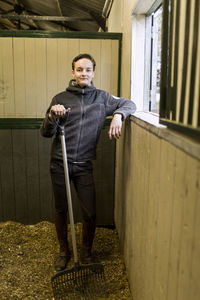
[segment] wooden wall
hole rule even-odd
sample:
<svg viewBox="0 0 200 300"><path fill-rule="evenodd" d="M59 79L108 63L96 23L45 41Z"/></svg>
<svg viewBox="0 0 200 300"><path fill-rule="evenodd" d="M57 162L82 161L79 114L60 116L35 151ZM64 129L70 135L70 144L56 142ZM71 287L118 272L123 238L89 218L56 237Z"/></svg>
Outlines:
<svg viewBox="0 0 200 300"><path fill-rule="evenodd" d="M118 68L119 40L105 39L52 38L10 37L0 37L0 118L42 118L53 96L57 93L66 89L69 81L72 77L71 72L72 69L71 64L73 58L78 54L88 52L95 57L97 65L95 75L94 83L97 88L103 89L117 96L118 86Z"/></svg>
<svg viewBox="0 0 200 300"><path fill-rule="evenodd" d="M0 221L4 221L11 220L21 222L25 224L33 224L43 220L53 221L54 207L54 201L51 184L49 168L51 139L41 137L39 130L33 129L16 130L8 129L6 130L0 130ZM115 141L110 141L107 134L109 126L109 121L103 128L97 150L97 154L98 160L94 162L94 174L96 187L97 201L97 221L98 225L112 226L114 223L114 180L115 150ZM74 210L74 218L76 222L81 220L81 215L78 202L75 191L72 184L72 194Z"/></svg>
<svg viewBox="0 0 200 300"><path fill-rule="evenodd" d="M43 219L52 220L53 199L49 173L49 159L51 140L42 138L40 135L38 130L15 130L0 130L0 167L1 173L0 190L1 199L0 220L5 221L10 220L22 222L26 224L33 222L34 223Z"/></svg>
<svg viewBox="0 0 200 300"><path fill-rule="evenodd" d="M115 220L118 231L128 273L130 286L134 300L200 300L200 294L200 208L200 161L192 157L165 140L153 134L132 121L128 121L124 130L124 134L121 140L117 145L115 199Z"/></svg>
<svg viewBox="0 0 200 300"><path fill-rule="evenodd" d="M54 95L59 92L65 90L72 75L71 63L73 58L80 53L89 53L94 56L97 63L94 82L95 86L105 90L117 96L119 91L119 76L120 34L108 34L98 33L94 34L74 33L47 33L23 32L8 32L7 36L0 37L0 221L12 220L30 224L43 220L53 221L54 203L49 172L49 166L51 139L42 138L39 133L39 125ZM115 142L108 139L108 130L110 121L106 120L100 139L97 151L98 160L94 164L94 171L97 195L97 224L102 225L114 225L114 176L115 154ZM72 186L75 211L75 222L81 219L76 196ZM1 31L0 36L5 33Z"/></svg>

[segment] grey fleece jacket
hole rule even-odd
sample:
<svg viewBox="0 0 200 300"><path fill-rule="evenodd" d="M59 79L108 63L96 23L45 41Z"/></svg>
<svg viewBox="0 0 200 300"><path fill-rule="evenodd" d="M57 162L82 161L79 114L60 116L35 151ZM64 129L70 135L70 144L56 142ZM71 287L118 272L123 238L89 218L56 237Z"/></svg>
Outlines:
<svg viewBox="0 0 200 300"><path fill-rule="evenodd" d="M53 98L40 128L41 135L49 138L55 135L52 145L51 154L51 159L62 159L62 151L58 128L58 123L49 119L48 116L50 109L53 105L60 104L67 108L71 108L65 127L65 136L68 161L77 162L96 159L96 148L100 134L102 128L106 117L117 113L121 114L123 120L131 114L135 112L136 106L133 101L115 97L105 91L97 89L93 85L82 88L76 84L74 80L70 80L69 86L65 91L58 94ZM60 123L62 120L58 119Z"/></svg>

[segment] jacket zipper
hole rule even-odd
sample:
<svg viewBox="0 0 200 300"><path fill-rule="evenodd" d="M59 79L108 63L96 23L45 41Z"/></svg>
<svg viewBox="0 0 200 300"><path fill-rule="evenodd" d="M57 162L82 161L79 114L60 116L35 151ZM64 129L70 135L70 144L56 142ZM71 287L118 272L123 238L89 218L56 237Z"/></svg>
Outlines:
<svg viewBox="0 0 200 300"><path fill-rule="evenodd" d="M83 102L84 96L84 89L82 89L81 102L81 113L80 128L78 142L77 150L76 153L76 157L75 161L79 161L77 160L78 154L78 152L80 144L81 137L82 127L83 120L84 110L84 100Z"/></svg>

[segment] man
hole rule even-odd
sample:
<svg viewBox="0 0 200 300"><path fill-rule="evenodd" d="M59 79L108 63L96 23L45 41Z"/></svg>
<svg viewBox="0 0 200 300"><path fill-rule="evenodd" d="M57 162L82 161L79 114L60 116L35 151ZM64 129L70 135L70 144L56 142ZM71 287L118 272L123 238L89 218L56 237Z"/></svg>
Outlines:
<svg viewBox="0 0 200 300"><path fill-rule="evenodd" d="M51 137L55 135L52 146L50 168L55 200L55 225L60 248L60 252L55 264L55 269L58 271L65 269L70 257L70 252L68 247L67 232L67 202L65 188L64 172L62 158L62 150L58 130L58 124L66 113L66 109L70 109L65 129L66 143L68 162L69 175L70 179L74 184L80 202L83 219L81 259L82 263L89 263L92 261L91 252L96 227L95 188L94 186L92 160L96 159L96 147L106 116L114 115L108 133L110 139L115 138L119 138L121 134L122 121L136 110L136 106L132 101L114 97L110 94L102 90L96 89L93 85L92 80L94 77L96 63L92 56L88 54L81 54L73 59L72 66L72 73L73 79L70 81L69 86L65 91L58 94L53 98L41 127L41 134L45 137Z"/></svg>

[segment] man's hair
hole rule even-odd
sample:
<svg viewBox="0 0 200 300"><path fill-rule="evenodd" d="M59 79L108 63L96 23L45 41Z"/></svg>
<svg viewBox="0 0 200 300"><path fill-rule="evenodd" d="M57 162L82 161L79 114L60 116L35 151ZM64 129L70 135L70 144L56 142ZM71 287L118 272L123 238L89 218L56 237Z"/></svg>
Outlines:
<svg viewBox="0 0 200 300"><path fill-rule="evenodd" d="M80 54L73 59L72 64L72 69L73 71L75 66L75 62L76 62L81 59L85 58L91 61L93 65L93 72L95 69L96 63L93 57L89 54L83 53L85 54Z"/></svg>

